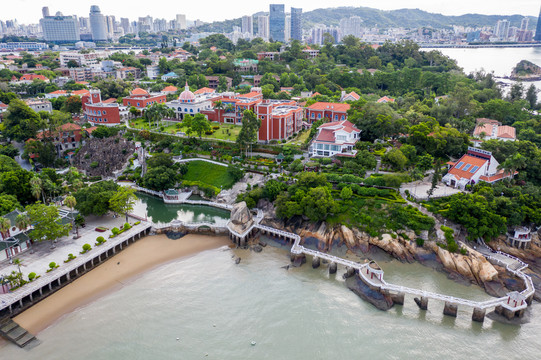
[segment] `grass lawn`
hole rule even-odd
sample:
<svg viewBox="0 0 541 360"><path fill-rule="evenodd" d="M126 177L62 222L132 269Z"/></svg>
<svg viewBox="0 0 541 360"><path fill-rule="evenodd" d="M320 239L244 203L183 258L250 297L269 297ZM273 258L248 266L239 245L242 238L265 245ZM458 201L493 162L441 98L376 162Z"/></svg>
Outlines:
<svg viewBox="0 0 541 360"><path fill-rule="evenodd" d="M310 130L309 129L299 133L296 137L291 140L286 143L288 144L301 146L305 143L309 136L310 132Z"/></svg>
<svg viewBox="0 0 541 360"><path fill-rule="evenodd" d="M213 164L203 161L192 161L188 163L188 172L183 177L184 180L193 181L199 181L206 184L212 185L218 188L223 187L223 189L231 188L235 182L228 172L227 167Z"/></svg>
<svg viewBox="0 0 541 360"><path fill-rule="evenodd" d="M221 124L212 122L211 125L212 127L219 126L219 129L215 130L213 134L209 135L203 134L202 138L216 139L223 140L236 141L236 140L241 129L241 126L230 124ZM163 133L172 134L180 132L185 132L184 128L179 128L176 126L180 123L168 121L161 121L160 126L164 127ZM143 119L138 119L131 122L132 126L138 129L144 129L149 130L148 121ZM159 126L157 129L153 124L151 130L156 131L161 131ZM196 135L192 134L192 136L198 136Z"/></svg>

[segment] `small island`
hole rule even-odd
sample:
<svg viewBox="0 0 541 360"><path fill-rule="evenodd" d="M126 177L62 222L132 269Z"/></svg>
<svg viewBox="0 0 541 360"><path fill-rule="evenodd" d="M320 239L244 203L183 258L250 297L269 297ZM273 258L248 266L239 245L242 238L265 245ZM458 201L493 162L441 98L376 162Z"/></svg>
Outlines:
<svg viewBox="0 0 541 360"><path fill-rule="evenodd" d="M514 80L527 81L532 81L541 80L541 67L529 61L525 60L521 60L513 69L511 74L510 79Z"/></svg>

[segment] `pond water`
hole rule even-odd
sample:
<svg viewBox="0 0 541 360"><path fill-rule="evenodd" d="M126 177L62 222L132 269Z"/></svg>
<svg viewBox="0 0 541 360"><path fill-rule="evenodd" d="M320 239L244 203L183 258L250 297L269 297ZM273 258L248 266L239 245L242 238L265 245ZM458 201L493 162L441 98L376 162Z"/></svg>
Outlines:
<svg viewBox="0 0 541 360"><path fill-rule="evenodd" d="M228 221L230 217L230 212L226 210L202 205L176 204L165 204L162 199L154 196L137 192L138 199L133 210L133 214L143 217L147 216L149 220L155 223L168 223L176 219L186 222L192 223L197 222L224 223ZM196 198L190 197L191 200L199 200L202 198Z"/></svg>

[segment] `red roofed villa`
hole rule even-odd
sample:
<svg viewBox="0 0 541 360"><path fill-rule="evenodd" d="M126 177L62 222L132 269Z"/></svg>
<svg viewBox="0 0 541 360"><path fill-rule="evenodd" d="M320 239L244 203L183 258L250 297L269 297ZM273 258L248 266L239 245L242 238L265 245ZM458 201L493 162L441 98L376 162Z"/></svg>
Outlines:
<svg viewBox="0 0 541 360"><path fill-rule="evenodd" d="M503 125L499 122L495 120L484 118L478 118L476 127L475 127L473 135L482 139L473 142L478 146L485 140L490 140L494 139L504 141L516 141L516 130L514 127Z"/></svg>
<svg viewBox="0 0 541 360"><path fill-rule="evenodd" d="M355 156L356 151L354 149L355 143L359 141L361 130L357 129L352 123L346 120L338 121L326 123L318 127L318 133L311 145L309 152L311 156Z"/></svg>
<svg viewBox="0 0 541 360"><path fill-rule="evenodd" d="M471 147L469 147L468 152L464 155L455 163L449 162L448 164L449 168L448 173L441 179L445 184L456 188L465 189L466 185L472 185L476 184L480 181L491 183L512 177L519 172L513 174L505 173L504 170L498 170L499 162L493 157L491 152Z"/></svg>
<svg viewBox="0 0 541 360"><path fill-rule="evenodd" d="M311 124L316 121L321 119L325 119L328 121L332 121L347 120L347 112L350 108L350 104L320 102L318 102L313 104L306 108L306 117L307 121Z"/></svg>
<svg viewBox="0 0 541 360"><path fill-rule="evenodd" d="M133 107L132 106L140 110L145 108L155 103L161 103L166 104L166 95L162 93L156 94L149 94L145 89L137 88L131 91L130 96L123 98L123 106Z"/></svg>

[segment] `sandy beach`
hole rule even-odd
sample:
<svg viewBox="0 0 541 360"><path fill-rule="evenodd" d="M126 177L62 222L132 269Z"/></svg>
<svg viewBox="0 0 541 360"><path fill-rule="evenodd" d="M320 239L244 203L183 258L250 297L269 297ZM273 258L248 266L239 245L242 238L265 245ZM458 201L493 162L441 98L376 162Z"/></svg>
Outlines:
<svg viewBox="0 0 541 360"><path fill-rule="evenodd" d="M194 234L190 234L178 240L170 240L164 235L159 235L145 237L79 278L14 318L16 322L35 335L52 324L61 317L115 289L122 287L124 282L137 275L170 261L195 254L205 250L231 245L230 240L224 236L210 236Z"/></svg>

